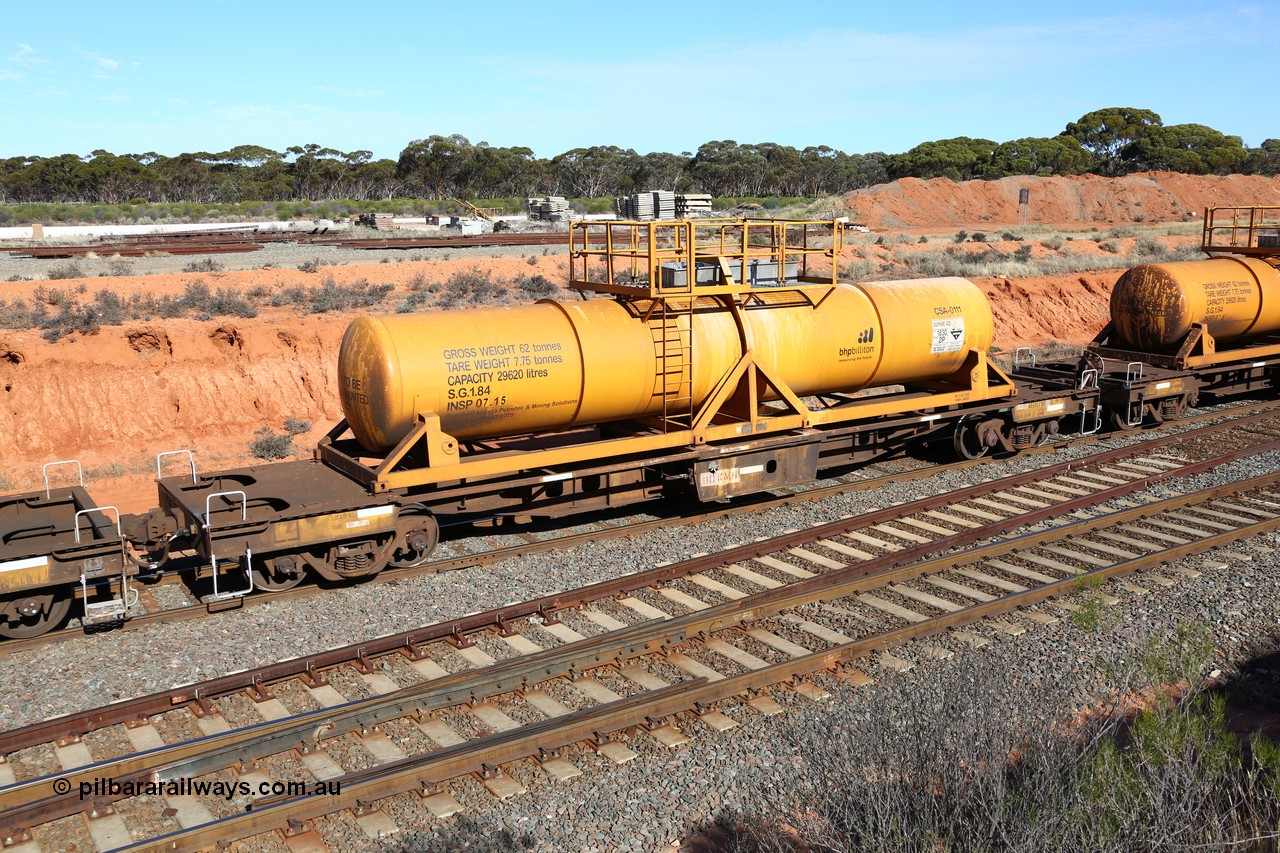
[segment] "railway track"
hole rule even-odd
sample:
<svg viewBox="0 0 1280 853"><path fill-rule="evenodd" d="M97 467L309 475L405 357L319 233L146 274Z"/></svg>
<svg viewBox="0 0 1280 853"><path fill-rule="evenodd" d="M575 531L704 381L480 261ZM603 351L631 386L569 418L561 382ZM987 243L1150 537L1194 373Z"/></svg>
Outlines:
<svg viewBox="0 0 1280 853"><path fill-rule="evenodd" d="M1258 453L1280 450L1280 439L1271 439L1191 463L1174 448L1037 471L886 509L402 634L40 723L0 735L0 810L7 842L26 853L74 844L104 849L136 843L136 849L193 849L279 830L291 846L319 840L306 821L345 809L371 835L395 830L378 800L413 791L439 816L459 808L447 785L468 778L501 798L521 791L520 775L543 771L560 780L578 775L586 751L620 763L636 756L619 732L678 747L691 719L715 731L733 727L735 713L777 713L782 709L767 693L783 684L815 700L825 693L808 675L828 670L857 684L868 680L855 663L870 656L892 669L911 665L889 650L930 634L946 637L920 651L941 656L1058 619L1042 602L1083 591L1105 604L1112 598L1094 585L1113 579L1129 595L1148 590L1117 578L1150 569L1148 585L1172 585L1197 573L1171 561L1280 528L1280 472L1162 499L1147 490ZM100 779L179 786L173 792L130 798L91 786ZM255 794L217 800L181 787L190 779L242 783ZM329 783L325 796L271 795L272 785ZM111 758L105 750L124 741L127 753Z"/></svg>
<svg viewBox="0 0 1280 853"><path fill-rule="evenodd" d="M828 485L793 489L773 496L752 499L726 507L714 507L678 517L636 520L630 516L615 522L599 522L538 539L526 533L515 544L496 544L469 551L464 545L445 543L442 549L457 548L457 552L418 567L401 569L389 568L365 583L383 583L417 576L491 564L508 558L571 548L585 543L626 537L669 526L698 524L714 519L761 512L802 502L816 502L835 495L928 477L938 472L962 470L992 461L986 458L910 468L898 465L899 470L867 476L864 469ZM104 630L120 630L199 618L215 613L316 596L332 588L311 584L279 592L259 591L252 596L225 602L210 603L194 595L189 588L175 589L170 598L181 596L183 603L165 607L156 598L151 585L140 585L140 602L131 609L130 620ZM1177 421L1177 427L1209 424L1196 430L1157 437L1141 445L1114 450L1065 465L1102 464L1142 452L1142 448L1159 448L1220 431L1266 425L1280 406L1275 400L1238 407L1228 412L1205 412ZM74 622L68 626L34 638L0 641L0 655L30 650L103 630L101 626L81 626ZM1064 438L1042 447L1024 451L1024 455L1044 454L1101 440L1097 435ZM190 572L168 572L157 582L175 587L189 582Z"/></svg>
<svg viewBox="0 0 1280 853"><path fill-rule="evenodd" d="M335 234L280 231L230 231L205 233L191 236L172 235L161 237L147 235L146 239L121 240L77 245L12 247L6 250L16 257L43 259L57 259L95 255L102 257L141 257L154 254L186 255L195 254L203 255L250 252L263 249L268 242L295 242L300 244L364 250L434 248L472 248L502 246L565 246L569 244L569 232L502 232L478 235L430 237L426 236L373 238L346 237Z"/></svg>

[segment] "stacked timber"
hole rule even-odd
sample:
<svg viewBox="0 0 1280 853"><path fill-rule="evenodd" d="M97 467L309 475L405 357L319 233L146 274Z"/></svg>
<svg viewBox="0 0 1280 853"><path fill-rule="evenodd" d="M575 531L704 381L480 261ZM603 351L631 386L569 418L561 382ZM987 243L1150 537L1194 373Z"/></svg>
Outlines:
<svg viewBox="0 0 1280 853"><path fill-rule="evenodd" d="M652 190L651 194L653 199L653 211L655 219L664 220L674 219L676 215L676 194L670 191Z"/></svg>
<svg viewBox="0 0 1280 853"><path fill-rule="evenodd" d="M677 194L676 201L676 215L680 218L691 218L708 217L712 215L712 194L696 193Z"/></svg>

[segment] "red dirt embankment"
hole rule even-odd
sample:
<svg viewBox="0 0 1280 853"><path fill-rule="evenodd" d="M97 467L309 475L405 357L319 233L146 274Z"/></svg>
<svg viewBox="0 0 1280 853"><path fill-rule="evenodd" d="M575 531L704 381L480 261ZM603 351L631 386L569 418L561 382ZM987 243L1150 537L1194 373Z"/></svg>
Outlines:
<svg viewBox="0 0 1280 853"><path fill-rule="evenodd" d="M271 309L252 319L137 321L47 343L35 329L0 332L0 492L39 487L41 462L78 457L85 465L95 496L128 512L144 510L154 502L154 456L162 450L193 449L202 470L252 463L247 443L263 425L279 431L286 417L310 420L315 426L294 441L302 456L340 416L334 367L341 335L352 315L293 316L285 309ZM1096 178L1012 179L994 182L904 181L851 195L848 202L871 227L925 234L954 233L959 225L993 232L1016 225L1017 189L1031 184L1032 220L1079 226L1137 221L1183 221L1185 213L1205 205L1280 204L1280 180L1250 177L1211 178L1153 175L1109 180ZM331 276L338 284L363 280L396 285L388 311L423 281L440 283L454 272L475 268L492 271L496 282L538 273L563 283L565 258L550 256L533 260L476 258L326 267L317 274L272 270L6 283L0 286L2 300L33 300L38 287L73 292L84 284L83 302L104 287L126 297L132 293L177 294L198 277L213 289L245 290L257 286L274 291L302 283L314 285ZM1117 270L1037 279L975 278L994 304L997 343L1005 350L1057 340L1078 343L1088 340L1106 321L1108 295ZM943 249L936 240L928 245L849 246L840 262L871 261L896 273L908 253ZM1031 236L1026 243L963 244L959 250L1012 252L1021 245L1033 245L1033 259L1050 252ZM1102 254L1093 240L1080 238L1066 244L1075 253ZM1196 242L1196 237L1174 237L1167 242ZM1124 253L1133 238L1120 238Z"/></svg>
<svg viewBox="0 0 1280 853"><path fill-rule="evenodd" d="M992 181L954 182L948 179L906 179L857 191L843 198L845 206L856 214L856 221L875 230L906 227L928 229L1011 226L1018 222L1018 201L1021 188L1030 191L1026 221L1033 224L1072 225L1191 222L1199 221L1206 207L1257 206L1280 206L1280 176L1197 176L1151 171L1112 179L1091 175L1064 177L1010 177Z"/></svg>

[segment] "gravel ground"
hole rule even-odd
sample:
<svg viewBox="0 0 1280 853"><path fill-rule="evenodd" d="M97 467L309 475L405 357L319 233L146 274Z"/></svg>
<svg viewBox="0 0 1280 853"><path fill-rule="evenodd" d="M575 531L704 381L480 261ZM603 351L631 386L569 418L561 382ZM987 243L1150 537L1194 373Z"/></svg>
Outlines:
<svg viewBox="0 0 1280 853"><path fill-rule="evenodd" d="M987 631L991 643L978 651L961 647L950 661L933 660L918 642L894 653L917 663L913 671L902 675L870 663L864 670L878 681L855 690L836 678L820 676L814 680L833 695L827 703L816 704L787 691L774 691L773 697L789 709L783 716L768 718L732 702L722 709L742 725L729 733L713 734L685 713L673 721L693 739L679 750L664 750L643 734L627 741L640 758L616 768L571 749L570 760L597 771L566 783L555 783L534 772L521 777L530 792L502 803L486 795L461 800L472 823L442 822L423 817L407 797L396 797L385 806L402 826L402 834L374 845L355 835L327 835L330 845L412 850L455 850L464 840L513 838L512 849L603 851L659 851L708 827L718 815L748 805L751 788L786 790L804 762L789 744L806 731L829 731L841 713L874 719L912 705L912 693L933 680L980 681L983 693L976 697L1001 713L1031 719L1064 715L1107 698L1099 663L1129 660L1153 638L1167 637L1183 622L1199 623L1209 630L1224 666L1247 654L1253 644L1275 645L1280 626L1273 603L1280 591L1276 560L1246 547L1231 550L1249 559L1213 570L1220 552L1188 562L1204 571L1203 577L1140 597L1120 592L1121 603L1106 610L1099 628L1085 632L1066 619L1054 625L1033 627L1022 637L1011 638ZM1263 545L1275 549L1280 539L1271 535Z"/></svg>
<svg viewBox="0 0 1280 853"><path fill-rule="evenodd" d="M536 771L519 775L530 791L505 803L483 794L459 800L468 810L467 821L441 822L420 816L409 797L396 797L385 805L405 830L397 837L373 845L356 835L325 834L331 845L362 845L376 849L448 850L470 840L487 839L496 849L611 851L659 851L712 825L716 817L750 805L749 790L786 790L804 761L790 745L805 732L828 731L841 714L873 719L913 705L911 694L930 682L976 685L999 713L1031 719L1054 719L1105 700L1112 681L1101 673L1108 666L1122 671L1152 639L1167 638L1182 624L1201 625L1213 640L1217 665L1226 670L1260 648L1274 648L1280 638L1278 548L1280 537L1275 534L1188 560L1186 565L1203 571L1201 578L1179 581L1172 589L1149 583L1147 596L1107 589L1122 602L1105 610L1098 628L1085 631L1067 619L1014 638L974 626L993 642L979 651L955 644L956 658L938 661L923 652L928 638L894 652L918 664L903 675L869 662L863 670L877 680L874 685L854 689L835 677L819 676L813 680L833 695L831 701L818 705L784 689L770 694L789 709L783 716L767 718L734 701L720 708L742 725L729 733L714 734L687 713L672 721L693 739L679 750L666 750L642 734L626 741L641 757L617 768L575 747L567 756L590 774L566 783L554 783ZM1209 487L1237 478L1273 472L1280 458L1273 454L1236 463L1156 492L1167 495ZM1142 585L1141 573L1130 580Z"/></svg>
<svg viewBox="0 0 1280 853"><path fill-rule="evenodd" d="M270 266L283 269L295 269L301 264L317 260L323 265L369 264L387 262L476 258L547 256L564 257L568 251L566 246L497 246L470 248L434 248L379 250L364 250L292 243L268 243L263 249L251 252L210 255L169 255L120 259L129 264L129 275L179 273L194 260L210 257L227 270L254 270ZM50 270L75 262L88 277L110 274L111 258L34 259L16 257L3 249L14 247L17 242L0 242L0 282L18 276L32 280L48 278ZM441 236L439 232L395 232L383 234L363 229L352 236L373 237Z"/></svg>
<svg viewBox="0 0 1280 853"><path fill-rule="evenodd" d="M837 679L821 676L816 680L835 697L832 703L817 706L785 690L774 697L796 710L772 719L730 702L725 712L743 724L732 732L715 736L685 714L676 723L694 739L687 746L669 752L642 735L629 743L641 758L620 768L581 748L566 754L588 774L566 784L554 784L528 761L511 771L531 792L500 803L474 783L451 788L490 839L503 828L531 838L539 849L654 851L706 824L718 810L735 805L745 780L783 783L797 757L784 748L787 727L821 725L832 704L868 710L890 708L922 678L979 664L1004 674L997 699L1028 714L1038 713L1038 686L1046 679L1070 684L1079 706L1095 699L1100 683L1095 661L1128 653L1151 636L1163 636L1182 621L1205 624L1224 659L1233 661L1249 647L1280 635L1275 603L1280 597L1276 555L1250 543L1231 549L1242 557L1217 570L1206 557L1190 561L1205 573L1166 590L1152 583L1147 597L1109 590L1123 602L1107 610L1100 629L1086 634L1067 620L1012 639L989 631L994 643L980 650L963 649L952 661L934 661L912 647L899 653L920 663L906 676L870 669L878 685L853 691ZM887 486L752 516L724 519L695 527L670 527L640 536L438 576L333 591L304 602L266 605L248 611L76 640L0 659L0 719L9 727L485 609L611 577L757 538L1043 465L1046 457L1026 457L904 484ZM441 833L468 822L435 822L414 797L398 797L386 806L405 832L386 843L408 849L451 844ZM1182 492L1278 469L1280 453L1245 460L1175 485ZM350 820L324 822L335 850L366 843ZM1140 438L1129 435L1061 454L1080 457ZM1263 547L1280 545L1273 535Z"/></svg>

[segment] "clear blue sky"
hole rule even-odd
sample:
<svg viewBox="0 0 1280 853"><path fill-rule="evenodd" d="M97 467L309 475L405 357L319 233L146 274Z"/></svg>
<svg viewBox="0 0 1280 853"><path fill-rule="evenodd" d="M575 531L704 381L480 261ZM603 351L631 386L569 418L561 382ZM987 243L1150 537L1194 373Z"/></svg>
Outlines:
<svg viewBox="0 0 1280 853"><path fill-rule="evenodd" d="M1274 111L1279 65L1280 2L1115 2L1111 3L965 2L801 2L505 2L332 2L302 0L103 3L9 0L0 30L0 156L65 154L218 151L243 143L275 148L307 143L395 158L408 141L455 132L497 146L526 145L547 158L579 145L614 144L639 151L691 151L712 139L833 147L855 153L904 151L923 141L965 135L996 140L1055 135L1086 112L1112 105L1152 109L1168 124L1199 123L1242 138L1249 147L1280 134Z"/></svg>

